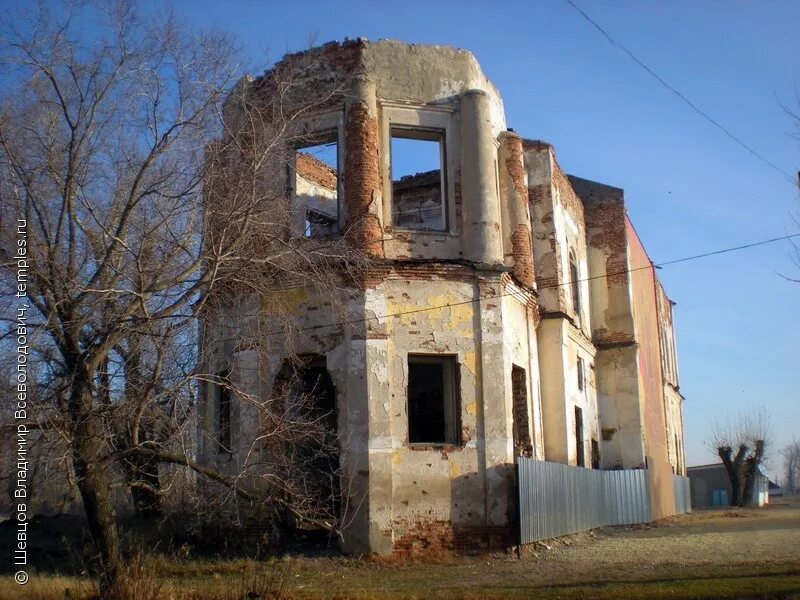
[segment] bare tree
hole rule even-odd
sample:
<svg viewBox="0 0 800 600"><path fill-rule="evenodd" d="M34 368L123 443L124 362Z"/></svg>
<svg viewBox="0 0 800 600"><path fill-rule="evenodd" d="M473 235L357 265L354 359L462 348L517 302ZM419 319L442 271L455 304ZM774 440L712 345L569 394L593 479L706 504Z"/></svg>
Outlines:
<svg viewBox="0 0 800 600"><path fill-rule="evenodd" d="M746 506L751 503L755 481L760 467L767 460L771 439L771 427L768 413L763 409L714 423L711 436L707 442L710 448L723 462L731 483L732 493L731 506Z"/></svg>
<svg viewBox="0 0 800 600"><path fill-rule="evenodd" d="M339 237L311 240L289 234L297 221L285 190L287 148L296 147L302 119L316 108L296 97L290 74L274 70L258 80L265 93L255 96L251 85L235 85L241 66L235 46L225 34L186 31L172 19L141 20L130 1L111 5L65 7L52 14L42 5L28 24L11 18L2 24L2 67L11 75L0 106L0 180L2 235L0 246L5 290L15 290L13 263L18 222L25 224L28 253L27 301L31 304L32 368L37 390L31 405L37 427L65 447L99 558L102 597L113 597L124 567L111 492L119 473L140 512L159 512L166 487L164 465L187 468L238 497L337 530L330 507L315 504L322 478L339 476L325 460L331 441L324 413L273 408L287 393L261 393L203 370L204 358L196 354L198 321L246 296L263 297L280 281L315 289L345 307L349 280L359 260ZM261 431L239 472L225 472L198 463L194 457L192 412L204 384L210 381L229 388L258 411ZM282 330L281 345L291 339L292 320L271 319L268 333L260 321L243 318L233 329L242 341L245 328L260 354L269 353L270 335ZM82 39L79 25L87 19L97 21L97 36ZM4 319L14 331L14 302L6 297ZM295 408L304 404L294 393ZM298 469L312 475L297 478Z"/></svg>
<svg viewBox="0 0 800 600"><path fill-rule="evenodd" d="M796 494L800 489L800 441L794 440L783 449L781 453L784 459L784 468L782 486L787 493L792 494Z"/></svg>
<svg viewBox="0 0 800 600"><path fill-rule="evenodd" d="M792 121L794 128L792 135L796 140L800 141L800 112L786 105L781 106ZM793 247L793 253L792 258L796 268L800 268L800 246L796 241L796 237L789 240ZM795 274L790 276L783 274L782 276L789 281L796 283L800 283L800 278ZM796 231L800 224L800 213L795 212L792 217ZM797 178L795 182L800 192L800 169L797 170ZM795 105L800 107L800 92L795 97Z"/></svg>

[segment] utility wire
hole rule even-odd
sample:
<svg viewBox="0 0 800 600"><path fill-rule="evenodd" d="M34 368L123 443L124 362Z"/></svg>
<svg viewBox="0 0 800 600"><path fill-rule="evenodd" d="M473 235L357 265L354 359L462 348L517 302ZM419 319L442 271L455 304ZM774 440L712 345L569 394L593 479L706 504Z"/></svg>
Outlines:
<svg viewBox="0 0 800 600"><path fill-rule="evenodd" d="M734 251L747 249L779 241L788 240L796 237L800 237L800 233L797 233L778 237L738 246L709 252L697 255L682 258L669 261L665 261L655 265L658 268L665 266L721 254Z"/></svg>
<svg viewBox="0 0 800 600"><path fill-rule="evenodd" d="M662 85L677 96L698 114L711 123L731 139L744 148L754 156L786 177L790 182L795 183L795 178L758 152L699 107L681 92L676 89L643 62L630 50L611 36L607 31L571 0L564 0L605 37L607 41L624 52L638 65L653 77Z"/></svg>
<svg viewBox="0 0 800 600"><path fill-rule="evenodd" d="M579 283L631 273L647 269L659 269L664 266L687 262L736 251L742 250L799 237L800 233L796 233L750 243L657 263L651 262L647 265L625 269L617 272L603 274L575 280ZM501 298L514 295L519 295L520 291L512 291L485 298L477 298L436 306L431 306L405 311L311 326L297 329L298 332L316 331L322 329L344 325L352 325L415 314L465 305L483 301L495 301ZM537 290L548 289L571 285L573 281L565 281L552 284L537 286ZM285 333L281 331L263 333L264 337L280 335ZM223 338L216 341L232 341L238 338Z"/></svg>

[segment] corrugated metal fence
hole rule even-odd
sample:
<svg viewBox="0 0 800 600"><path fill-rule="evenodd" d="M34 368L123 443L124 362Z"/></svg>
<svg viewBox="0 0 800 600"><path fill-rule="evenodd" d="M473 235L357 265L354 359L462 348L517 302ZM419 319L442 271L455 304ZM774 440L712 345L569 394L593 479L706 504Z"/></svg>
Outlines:
<svg viewBox="0 0 800 600"><path fill-rule="evenodd" d="M651 522L651 514L646 469L613 470L599 470L579 468L557 463L538 461L519 456L517 463L521 544L551 538L609 525L624 525ZM673 487L675 498L676 511L680 514L691 510L689 478L673 475Z"/></svg>
<svg viewBox="0 0 800 600"><path fill-rule="evenodd" d="M691 511L691 503L690 482L689 478L673 474L673 486L675 501L676 513L681 514L686 513Z"/></svg>
<svg viewBox="0 0 800 600"><path fill-rule="evenodd" d="M557 463L538 461L519 456L517 460L518 470L521 544L552 538L602 526L642 523L651 521L646 469L604 471L573 467Z"/></svg>

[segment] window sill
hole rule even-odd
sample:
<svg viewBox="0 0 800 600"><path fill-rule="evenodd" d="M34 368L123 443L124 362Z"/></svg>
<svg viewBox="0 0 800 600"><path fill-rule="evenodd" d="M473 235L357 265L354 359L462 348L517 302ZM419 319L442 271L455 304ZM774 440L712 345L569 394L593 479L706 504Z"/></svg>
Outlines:
<svg viewBox="0 0 800 600"><path fill-rule="evenodd" d="M391 226L387 226L383 230L388 233L394 232L406 234L422 234L430 236L460 237L460 234L454 233L448 230L423 229L411 228L406 228Z"/></svg>
<svg viewBox="0 0 800 600"><path fill-rule="evenodd" d="M407 443L406 446L413 451L438 451L453 452L462 450L465 446L451 443Z"/></svg>

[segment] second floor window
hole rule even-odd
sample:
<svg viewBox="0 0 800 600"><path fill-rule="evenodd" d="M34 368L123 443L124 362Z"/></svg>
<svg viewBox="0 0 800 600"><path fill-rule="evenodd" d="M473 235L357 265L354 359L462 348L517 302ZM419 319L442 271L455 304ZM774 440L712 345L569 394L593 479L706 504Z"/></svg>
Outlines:
<svg viewBox="0 0 800 600"><path fill-rule="evenodd" d="M445 168L445 133L440 130L417 129L401 127L392 127L390 131L391 140L392 220L393 226L399 228L443 231L447 229Z"/></svg>
<svg viewBox="0 0 800 600"><path fill-rule="evenodd" d="M580 276L577 259L574 251L570 251L569 256L569 273L571 285L572 301L573 309L577 317L581 317L580 286Z"/></svg>
<svg viewBox="0 0 800 600"><path fill-rule="evenodd" d="M308 238L334 234L339 232L339 201L338 194L339 184L338 135L336 130L308 137L295 147L294 166L290 175L290 182L296 206L303 214L303 235Z"/></svg>

